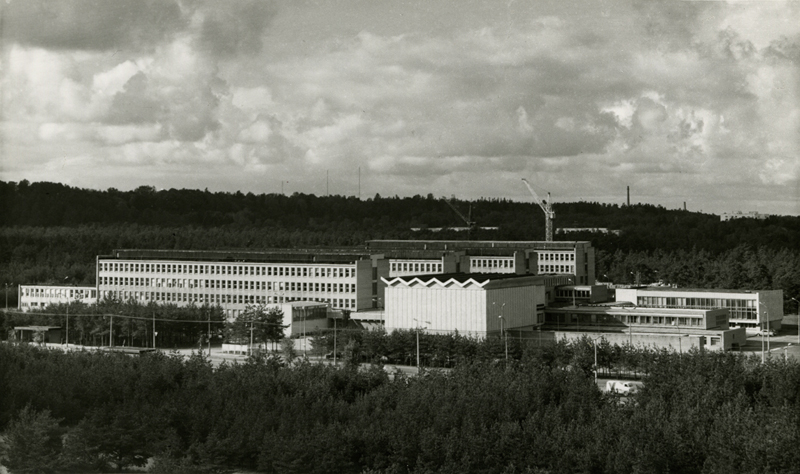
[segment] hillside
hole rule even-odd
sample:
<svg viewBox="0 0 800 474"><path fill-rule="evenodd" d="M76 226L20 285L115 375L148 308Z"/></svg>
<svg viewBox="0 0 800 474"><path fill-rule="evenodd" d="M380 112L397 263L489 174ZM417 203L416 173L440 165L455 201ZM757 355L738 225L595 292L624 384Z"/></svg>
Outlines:
<svg viewBox="0 0 800 474"><path fill-rule="evenodd" d="M56 183L0 182L0 281L7 283L36 283L53 282L94 283L94 257L117 248L164 248L187 249L358 246L370 239L451 239L544 240L544 217L534 203L494 199L454 202L464 215L469 211L479 226L499 227L497 231L454 232L411 231L411 227L457 227L465 224L440 198L434 196L394 197L376 196L362 200L349 196L333 196L226 193L184 189L157 190L145 185L131 191L80 189ZM621 231L621 235L590 233L556 234L556 240L591 240L597 251L597 279L624 282L660 280L685 286L737 288L782 288L788 297L800 294L800 217L773 217L764 220L742 219L723 222L715 215L638 204L629 206L578 202L553 204L556 214L555 227L602 227Z"/></svg>

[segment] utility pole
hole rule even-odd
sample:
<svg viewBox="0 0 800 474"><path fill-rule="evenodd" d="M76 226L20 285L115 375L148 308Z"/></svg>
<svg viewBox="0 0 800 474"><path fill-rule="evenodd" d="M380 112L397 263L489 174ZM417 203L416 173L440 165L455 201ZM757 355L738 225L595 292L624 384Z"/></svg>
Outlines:
<svg viewBox="0 0 800 474"><path fill-rule="evenodd" d="M66 310L66 336L65 340L67 349L69 348L69 303L67 303Z"/></svg>
<svg viewBox="0 0 800 474"><path fill-rule="evenodd" d="M155 312L153 312L153 347L155 350L156 346L156 334L157 336L156 329L156 325Z"/></svg>

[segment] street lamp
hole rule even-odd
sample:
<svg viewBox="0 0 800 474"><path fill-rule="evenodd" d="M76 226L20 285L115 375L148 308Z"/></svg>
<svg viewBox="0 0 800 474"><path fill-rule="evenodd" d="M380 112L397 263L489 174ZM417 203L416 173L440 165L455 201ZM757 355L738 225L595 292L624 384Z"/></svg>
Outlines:
<svg viewBox="0 0 800 474"><path fill-rule="evenodd" d="M676 318L672 323L672 325L678 329L679 343L679 357L683 356L682 355L682 336L680 330L680 326L678 323L678 319L676 316Z"/></svg>
<svg viewBox="0 0 800 474"><path fill-rule="evenodd" d="M11 283L5 283L5 309L7 313L8 311L8 290L9 286L13 286L13 282Z"/></svg>
<svg viewBox="0 0 800 474"><path fill-rule="evenodd" d="M798 331L798 345L800 345L800 301L792 297L789 298L797 303L798 303L798 325L797 323Z"/></svg>
<svg viewBox="0 0 800 474"><path fill-rule="evenodd" d="M419 323L422 322L429 324L431 323L428 321L420 321L415 318L412 320L418 323L414 326L416 326L416 349L417 367L419 371L420 365L420 356L419 335L419 329L420 331Z"/></svg>
<svg viewBox="0 0 800 474"><path fill-rule="evenodd" d="M598 366L597 351L597 339L603 338L603 336L598 336L600 337L591 338L593 342L594 346L594 379L596 385L597 379Z"/></svg>
<svg viewBox="0 0 800 474"><path fill-rule="evenodd" d="M500 313L498 317L500 321L501 329L501 337L504 341L505 345L505 360L508 361L508 354L507 337L505 333L504 326L503 309L506 303L503 303L500 308ZM495 304L493 301L493 307Z"/></svg>
<svg viewBox="0 0 800 474"><path fill-rule="evenodd" d="M770 350L770 324L768 310L766 306L763 302L759 301L758 304L760 305L764 305L765 309L764 311L765 313L767 324L767 337L766 344L767 342L766 349L768 354ZM764 342L763 333L761 337L762 347L762 363L765 363ZM763 325L761 325L762 331L763 329Z"/></svg>

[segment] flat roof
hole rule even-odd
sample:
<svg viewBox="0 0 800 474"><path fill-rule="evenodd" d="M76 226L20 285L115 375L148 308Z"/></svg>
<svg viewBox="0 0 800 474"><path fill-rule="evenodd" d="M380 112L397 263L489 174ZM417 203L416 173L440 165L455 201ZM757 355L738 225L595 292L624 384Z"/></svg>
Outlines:
<svg viewBox="0 0 800 474"><path fill-rule="evenodd" d="M653 286L651 287L645 287L631 288L640 291L646 291L669 292L709 293L754 294L770 291L782 291L780 290L747 290L725 289L719 289L715 288L711 289L695 288L676 288L664 286Z"/></svg>
<svg viewBox="0 0 800 474"><path fill-rule="evenodd" d="M591 242L587 241L485 241L460 240L367 240L367 248L385 249L388 248L417 248L421 246L429 250L436 249L446 250L465 249L492 248L506 248L548 250L571 249L578 245L586 245L591 246Z"/></svg>
<svg viewBox="0 0 800 474"><path fill-rule="evenodd" d="M121 260L125 259L138 260L157 259L161 260L239 262L286 263L349 263L370 258L370 254L359 248L299 248L295 249L232 250L174 250L152 249L114 249L113 255L99 256L98 259L108 259Z"/></svg>
<svg viewBox="0 0 800 474"><path fill-rule="evenodd" d="M570 312L579 312L583 313L598 312L643 315L669 315L692 314L702 314L720 311L728 312L726 308L715 309L677 308L659 308L643 307L627 305L618 305L614 306L606 305L568 305L561 306L548 306L545 311Z"/></svg>

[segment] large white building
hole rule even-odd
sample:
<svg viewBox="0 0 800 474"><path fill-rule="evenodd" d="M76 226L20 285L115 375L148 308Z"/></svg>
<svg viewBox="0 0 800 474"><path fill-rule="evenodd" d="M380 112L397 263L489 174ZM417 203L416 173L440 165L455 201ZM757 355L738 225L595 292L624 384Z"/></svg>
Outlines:
<svg viewBox="0 0 800 474"><path fill-rule="evenodd" d="M616 302L628 302L640 307L649 308L708 309L728 309L730 325L748 328L768 328L776 331L780 329L783 317L783 290L735 290L713 289L695 289L660 287L642 287L638 288L616 288Z"/></svg>
<svg viewBox="0 0 800 474"><path fill-rule="evenodd" d="M132 299L145 304L150 302L175 304L179 306L196 305L219 305L229 317L234 317L251 304L279 304L298 301L324 302L333 308L356 311L373 307L377 282L376 260L364 253L342 251L313 253L305 251L207 251L115 250L112 256L98 256L97 261L97 289L99 298L113 298L125 301Z"/></svg>
<svg viewBox="0 0 800 474"><path fill-rule="evenodd" d="M88 305L97 303L97 291L96 287L80 286L48 285L20 285L18 289L18 306L21 311L28 311L34 309L42 309L51 304L58 304L80 302Z"/></svg>
<svg viewBox="0 0 800 474"><path fill-rule="evenodd" d="M531 330L544 323L544 310L547 303L546 287L572 283L572 276L545 276L502 274L476 274L454 273L450 274L408 276L383 278L386 285L385 329L390 332L397 329L418 329L433 333L449 333L457 331L461 334L482 337L492 333L498 333L502 329L518 331Z"/></svg>

